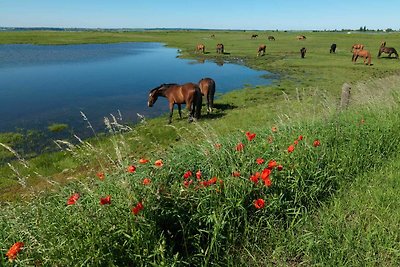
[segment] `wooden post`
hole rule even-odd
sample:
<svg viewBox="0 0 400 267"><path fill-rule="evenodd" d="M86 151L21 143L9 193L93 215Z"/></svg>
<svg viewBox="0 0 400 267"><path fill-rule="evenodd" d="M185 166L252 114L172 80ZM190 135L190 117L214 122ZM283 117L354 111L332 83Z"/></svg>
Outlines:
<svg viewBox="0 0 400 267"><path fill-rule="evenodd" d="M347 83L344 83L342 87L341 99L340 106L341 110L345 109L347 108L349 104L350 98L351 85Z"/></svg>

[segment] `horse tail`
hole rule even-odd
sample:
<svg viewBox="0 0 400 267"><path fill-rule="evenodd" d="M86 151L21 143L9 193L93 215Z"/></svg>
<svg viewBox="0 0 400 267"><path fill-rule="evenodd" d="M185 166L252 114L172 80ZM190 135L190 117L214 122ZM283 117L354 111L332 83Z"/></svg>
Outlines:
<svg viewBox="0 0 400 267"><path fill-rule="evenodd" d="M216 88L215 81L211 79L209 86L209 92L207 97L209 98L207 100L209 104L209 110L207 111L212 112L213 108L214 95L215 95Z"/></svg>
<svg viewBox="0 0 400 267"><path fill-rule="evenodd" d="M201 91L199 87L197 87L195 92L193 104L193 108L195 112L194 114L196 119L199 119L201 115L202 101L202 95Z"/></svg>

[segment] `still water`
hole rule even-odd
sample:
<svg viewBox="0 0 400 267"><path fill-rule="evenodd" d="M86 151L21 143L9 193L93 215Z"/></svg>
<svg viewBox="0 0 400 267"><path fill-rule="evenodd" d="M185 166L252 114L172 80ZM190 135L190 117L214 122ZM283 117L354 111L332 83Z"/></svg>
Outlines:
<svg viewBox="0 0 400 267"><path fill-rule="evenodd" d="M223 93L249 85L255 86L272 82L261 77L268 72L253 70L241 65L226 63L222 65L210 61L200 62L176 58L180 53L175 49L166 47L159 43L121 43L117 44L95 44L54 46L22 45L0 45L0 132L13 131L17 129L43 129L54 123L67 123L71 130L78 133L88 127L81 116L81 110L98 131L104 128L103 119L110 114L118 115L118 110L122 115L123 121L127 123L136 122L138 113L148 118L167 112L167 101L161 97L152 109L147 106L147 98L149 90L163 83L174 83L197 82L204 77L211 77L216 81L217 93Z"/></svg>

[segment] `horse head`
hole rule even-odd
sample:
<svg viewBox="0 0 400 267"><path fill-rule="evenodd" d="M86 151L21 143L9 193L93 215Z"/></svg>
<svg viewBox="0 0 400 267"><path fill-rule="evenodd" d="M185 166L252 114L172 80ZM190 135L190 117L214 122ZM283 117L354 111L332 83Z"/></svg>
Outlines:
<svg viewBox="0 0 400 267"><path fill-rule="evenodd" d="M148 98L148 107L152 107L157 100L159 95L159 90L164 87L164 84L163 84L159 86L151 90L150 90Z"/></svg>

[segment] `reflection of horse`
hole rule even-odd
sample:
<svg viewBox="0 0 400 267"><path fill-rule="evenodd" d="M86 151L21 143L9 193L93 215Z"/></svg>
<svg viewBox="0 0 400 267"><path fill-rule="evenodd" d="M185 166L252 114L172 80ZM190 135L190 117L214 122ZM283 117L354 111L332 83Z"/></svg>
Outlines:
<svg viewBox="0 0 400 267"><path fill-rule="evenodd" d="M382 53L384 53L388 54L388 57L391 57L392 54L395 54L395 58L399 58L399 56L395 48L391 47L389 47L381 46L378 53L378 58L380 57Z"/></svg>
<svg viewBox="0 0 400 267"><path fill-rule="evenodd" d="M269 36L266 38L270 41L275 41L275 40L274 36Z"/></svg>
<svg viewBox="0 0 400 267"><path fill-rule="evenodd" d="M218 53L222 53L223 55L224 51L224 45L222 44L217 44L216 48L216 52Z"/></svg>
<svg viewBox="0 0 400 267"><path fill-rule="evenodd" d="M174 104L177 104L180 118L182 118L181 109L181 104L186 104L186 106L189 111L189 122L193 121L193 115L197 119L201 116L202 97L201 92L199 86L193 83L187 83L182 85L174 84L163 84L153 89L149 93L148 102L148 106L151 107L153 106L159 96L167 98L169 103L169 108L170 112L169 117L169 123L171 123L172 119Z"/></svg>
<svg viewBox="0 0 400 267"><path fill-rule="evenodd" d="M369 65L371 65L371 55L369 51L368 50L364 50L354 49L352 58L352 62L356 63L357 60L359 56L363 57L364 59L364 64ZM367 59L368 61L366 64Z"/></svg>
<svg viewBox="0 0 400 267"><path fill-rule="evenodd" d="M251 39L254 39L258 37L258 35L257 34L253 34L251 37Z"/></svg>
<svg viewBox="0 0 400 267"><path fill-rule="evenodd" d="M330 53L335 53L337 45L335 43L331 45L330 49Z"/></svg>
<svg viewBox="0 0 400 267"><path fill-rule="evenodd" d="M354 50L363 50L364 49L364 45L362 44L353 44L351 51L352 52L354 52Z"/></svg>
<svg viewBox="0 0 400 267"><path fill-rule="evenodd" d="M200 52L201 51L203 53L205 53L205 45L203 44L198 44L196 48L196 52Z"/></svg>
<svg viewBox="0 0 400 267"><path fill-rule="evenodd" d="M258 47L257 57L261 55L262 56L265 54L266 46L267 45L263 44Z"/></svg>
<svg viewBox="0 0 400 267"><path fill-rule="evenodd" d="M198 84L201 91L201 94L205 96L207 100L207 113L211 113L213 108L214 94L215 96L216 87L215 82L213 79L209 78L204 78L200 80Z"/></svg>
<svg viewBox="0 0 400 267"><path fill-rule="evenodd" d="M304 47L300 49L301 58L305 58L306 51L307 51L305 47Z"/></svg>
<svg viewBox="0 0 400 267"><path fill-rule="evenodd" d="M295 37L299 40L304 40L307 38L303 35L299 35Z"/></svg>

